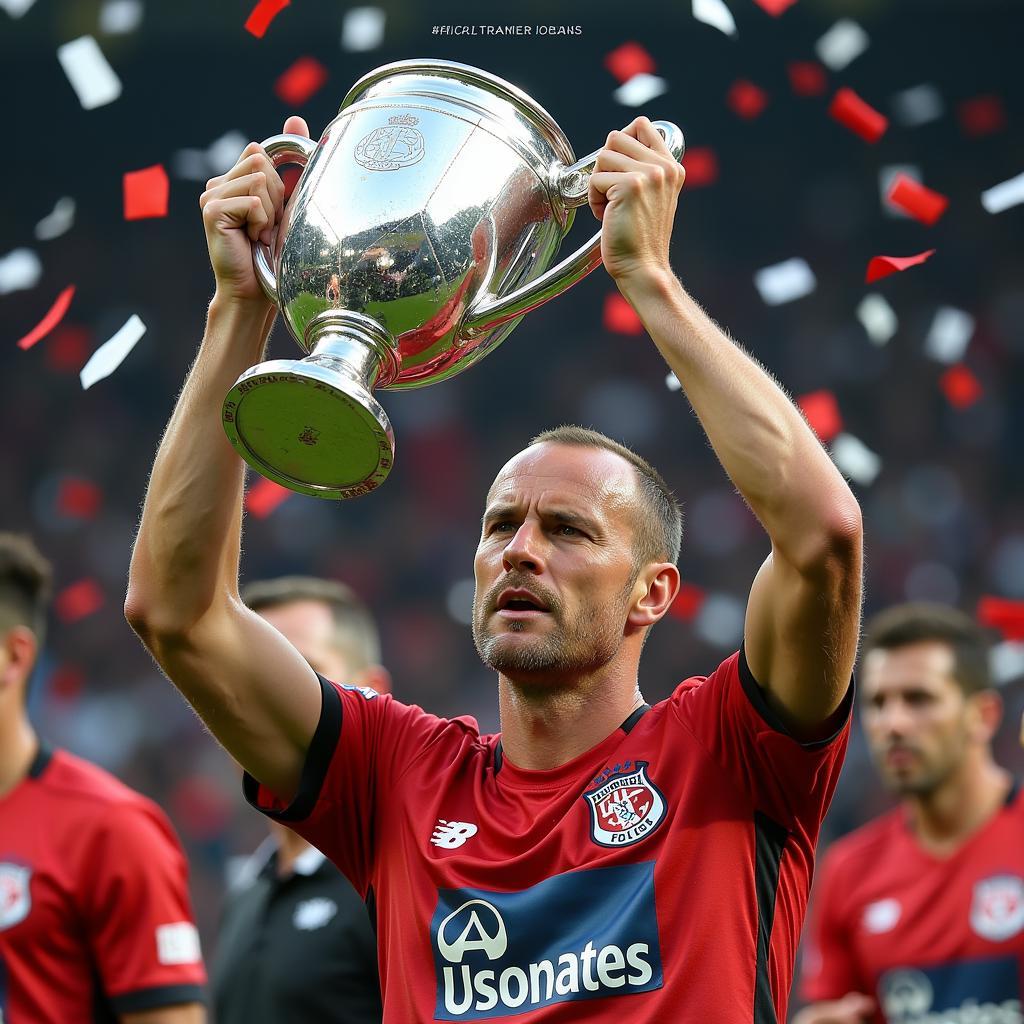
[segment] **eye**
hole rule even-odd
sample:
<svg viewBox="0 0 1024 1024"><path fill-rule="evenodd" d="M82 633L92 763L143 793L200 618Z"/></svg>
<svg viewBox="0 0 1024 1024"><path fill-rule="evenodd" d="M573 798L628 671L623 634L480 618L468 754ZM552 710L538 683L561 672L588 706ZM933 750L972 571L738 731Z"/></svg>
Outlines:
<svg viewBox="0 0 1024 1024"><path fill-rule="evenodd" d="M564 536L583 536L582 531L575 527L568 524L560 524L555 528L555 533Z"/></svg>
<svg viewBox="0 0 1024 1024"><path fill-rule="evenodd" d="M506 533L510 530L514 530L515 524L509 520L497 520L492 523L489 529L489 533Z"/></svg>

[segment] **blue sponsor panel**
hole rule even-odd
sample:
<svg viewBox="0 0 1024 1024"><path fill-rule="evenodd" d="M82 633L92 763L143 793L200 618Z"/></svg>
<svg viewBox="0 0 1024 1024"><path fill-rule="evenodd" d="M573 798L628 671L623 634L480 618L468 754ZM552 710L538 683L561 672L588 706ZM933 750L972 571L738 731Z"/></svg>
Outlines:
<svg viewBox="0 0 1024 1024"><path fill-rule="evenodd" d="M430 926L437 988L435 1019L447 1021L493 1020L516 1015L555 1003L648 992L662 987L663 977L655 904L653 862L563 873L520 892L504 893L469 888L440 890Z"/></svg>
<svg viewBox="0 0 1024 1024"><path fill-rule="evenodd" d="M1024 1020L1021 1009L1020 963L1016 955L992 958L954 961L926 967L907 966L889 970L880 977L878 987L879 1003L889 1024L1022 1024Z"/></svg>

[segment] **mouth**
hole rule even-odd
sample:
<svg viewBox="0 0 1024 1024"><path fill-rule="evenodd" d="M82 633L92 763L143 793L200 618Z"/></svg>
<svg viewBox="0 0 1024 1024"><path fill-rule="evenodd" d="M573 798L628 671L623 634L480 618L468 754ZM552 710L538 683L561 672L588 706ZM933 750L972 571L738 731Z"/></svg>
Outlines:
<svg viewBox="0 0 1024 1024"><path fill-rule="evenodd" d="M496 613L501 617L507 619L526 619L542 615L549 614L549 610L539 598L527 590L521 589L507 589L500 594L496 603Z"/></svg>
<svg viewBox="0 0 1024 1024"><path fill-rule="evenodd" d="M907 748L899 747L886 750L885 757L885 762L889 767L900 768L909 766L915 761L917 756L915 752Z"/></svg>

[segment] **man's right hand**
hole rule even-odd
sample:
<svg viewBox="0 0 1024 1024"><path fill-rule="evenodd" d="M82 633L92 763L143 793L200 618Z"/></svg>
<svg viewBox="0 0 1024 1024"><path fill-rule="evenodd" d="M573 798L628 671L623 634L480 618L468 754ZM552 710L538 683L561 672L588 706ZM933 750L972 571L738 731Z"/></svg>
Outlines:
<svg viewBox="0 0 1024 1024"><path fill-rule="evenodd" d="M852 992L837 1000L818 1002L803 1009L792 1019L792 1024L869 1024L876 1010L876 1001L871 997L861 993Z"/></svg>
<svg viewBox="0 0 1024 1024"><path fill-rule="evenodd" d="M284 208L285 190L280 176L265 152L256 142L252 142L243 151L235 165L227 172L210 180L200 199L209 253L215 275L218 297L264 304L269 312L271 304L260 287L253 267L252 244L258 240L270 245ZM283 132L309 137L309 129L303 118L293 115L286 120Z"/></svg>

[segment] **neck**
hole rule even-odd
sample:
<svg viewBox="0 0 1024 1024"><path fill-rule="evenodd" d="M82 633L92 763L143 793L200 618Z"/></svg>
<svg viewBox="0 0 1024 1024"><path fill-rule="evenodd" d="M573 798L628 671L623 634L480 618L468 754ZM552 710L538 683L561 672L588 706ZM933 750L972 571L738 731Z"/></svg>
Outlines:
<svg viewBox="0 0 1024 1024"><path fill-rule="evenodd" d="M287 827L276 822L270 822L271 831L277 843L277 853L276 872L279 878L291 875L293 871L295 860L311 846L296 833Z"/></svg>
<svg viewBox="0 0 1024 1024"><path fill-rule="evenodd" d="M16 713L5 713L0 709L0 797L4 796L24 779L38 750L38 740L23 711L19 708Z"/></svg>

